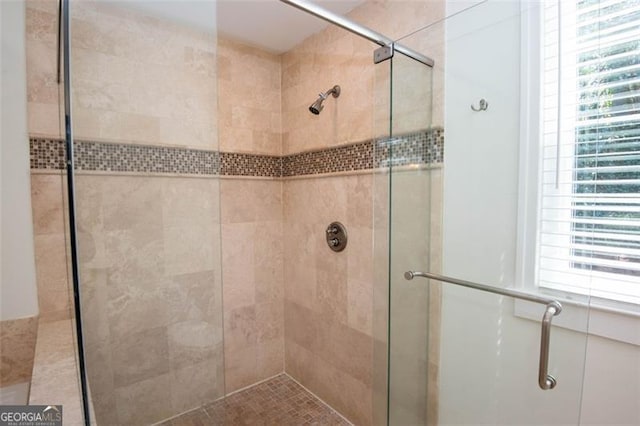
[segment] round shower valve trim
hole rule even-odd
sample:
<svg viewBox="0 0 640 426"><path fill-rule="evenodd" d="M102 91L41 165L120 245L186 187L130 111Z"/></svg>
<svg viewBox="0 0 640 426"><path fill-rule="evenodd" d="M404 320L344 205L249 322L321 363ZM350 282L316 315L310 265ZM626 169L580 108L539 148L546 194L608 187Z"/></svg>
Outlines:
<svg viewBox="0 0 640 426"><path fill-rule="evenodd" d="M326 228L326 241L330 249L336 252L339 252L345 249L348 239L346 230L343 224L339 222L333 222Z"/></svg>

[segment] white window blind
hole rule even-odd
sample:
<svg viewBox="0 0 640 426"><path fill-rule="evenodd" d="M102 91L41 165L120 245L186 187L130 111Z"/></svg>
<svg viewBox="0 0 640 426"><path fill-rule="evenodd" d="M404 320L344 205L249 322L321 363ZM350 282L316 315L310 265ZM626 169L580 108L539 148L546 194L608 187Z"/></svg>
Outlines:
<svg viewBox="0 0 640 426"><path fill-rule="evenodd" d="M543 41L541 99L543 121L542 126L542 163L537 263L537 282L540 287L588 295L630 303L640 303L640 0L559 0L545 3L543 17Z"/></svg>

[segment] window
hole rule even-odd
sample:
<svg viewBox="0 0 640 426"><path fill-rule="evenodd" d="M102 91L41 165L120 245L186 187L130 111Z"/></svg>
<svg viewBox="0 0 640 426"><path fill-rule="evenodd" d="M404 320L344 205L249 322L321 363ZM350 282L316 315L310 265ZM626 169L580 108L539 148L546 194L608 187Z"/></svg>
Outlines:
<svg viewBox="0 0 640 426"><path fill-rule="evenodd" d="M589 295L608 300L640 304L640 0L563 0L544 3L541 17L542 39L540 95L542 138L536 265L538 286L542 289Z"/></svg>

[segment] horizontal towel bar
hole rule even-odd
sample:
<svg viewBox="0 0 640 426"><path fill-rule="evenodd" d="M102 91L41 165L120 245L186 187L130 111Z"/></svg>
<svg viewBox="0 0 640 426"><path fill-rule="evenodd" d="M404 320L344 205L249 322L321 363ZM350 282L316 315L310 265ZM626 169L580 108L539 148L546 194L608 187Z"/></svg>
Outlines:
<svg viewBox="0 0 640 426"><path fill-rule="evenodd" d="M415 277L422 277L487 292L547 305L541 323L541 335L540 354L538 376L538 383L541 389L546 390L553 389L557 383L556 379L548 373L548 365L550 341L550 334L552 322L552 317L559 314L562 310L561 304L556 300L523 292L518 290L495 287L487 285L426 272L412 271L408 271L404 273L405 280L411 280Z"/></svg>

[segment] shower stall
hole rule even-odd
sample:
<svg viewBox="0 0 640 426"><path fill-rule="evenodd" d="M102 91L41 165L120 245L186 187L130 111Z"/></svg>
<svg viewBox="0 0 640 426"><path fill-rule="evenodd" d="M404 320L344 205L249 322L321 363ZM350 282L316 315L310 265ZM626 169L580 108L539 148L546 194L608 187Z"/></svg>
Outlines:
<svg viewBox="0 0 640 426"><path fill-rule="evenodd" d="M241 398L245 389L285 375L337 411L343 419L358 425L515 424L579 424L585 418L598 422L600 414L588 407L603 396L595 388L617 382L599 371L586 375L590 332L596 333L598 350L633 356L637 338L632 327L613 337L591 324L591 269L579 272L580 292L537 285L545 265L563 274L560 248L538 244L554 232L548 226L577 222L554 208L549 219L539 219L541 192L552 189L553 161L544 156L555 148L533 144L552 114L539 107L540 72L545 59L537 33L540 21L555 23L542 2L357 2L340 14L302 0L282 0L283 12L305 20L312 15L330 23L277 54L217 30L215 21L225 2L61 1L60 28L50 2L27 1L27 38L30 50L30 132L35 185L54 184L63 191L65 223L62 252L68 252L78 373L85 424L179 424L179 416L226 398ZM632 322L638 313L637 293L629 293L603 315L623 315ZM633 417L634 395L640 396L637 383L626 397L616 390L621 422ZM327 248L336 221L345 227L350 243L340 252ZM580 251L597 242L598 227L585 229ZM572 173L561 170L555 183L560 189L574 184ZM629 235L637 224L636 214L615 231ZM59 73L65 90L59 92L54 80ZM573 253L568 263L584 265ZM328 87L312 105L314 93Z"/></svg>

